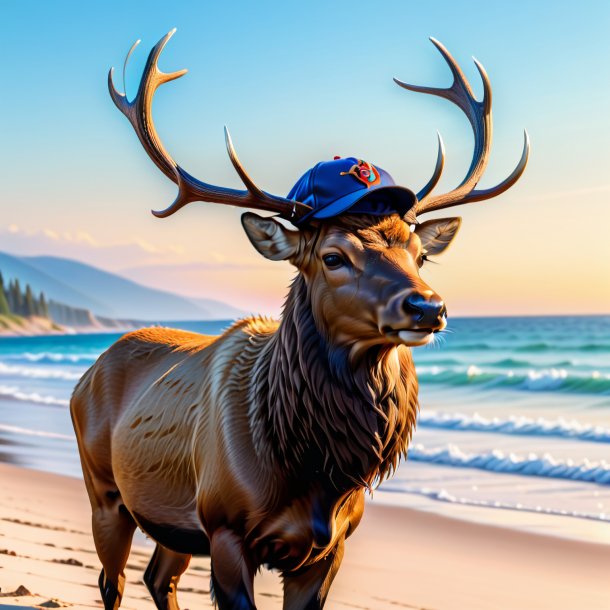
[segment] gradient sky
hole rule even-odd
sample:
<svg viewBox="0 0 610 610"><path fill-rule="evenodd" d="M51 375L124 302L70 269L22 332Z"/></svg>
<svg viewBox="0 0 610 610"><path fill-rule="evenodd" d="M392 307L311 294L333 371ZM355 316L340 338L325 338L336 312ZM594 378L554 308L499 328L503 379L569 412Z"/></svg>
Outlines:
<svg viewBox="0 0 610 610"><path fill-rule="evenodd" d="M494 144L491 162L481 188L502 180L519 160L524 126L532 139L532 157L523 179L499 199L458 209L465 222L453 248L423 274L448 303L450 314L610 313L610 114L610 4L606 2L518 1L507 3L438 1L433 3L400 1L361 3L311 1L304 3L268 2L43 2L0 0L3 93L0 97L0 249L13 253L70 256L149 284L187 295L225 299L247 310L277 313L292 273L287 264L266 262L251 247L239 224L240 209L195 203L167 220L154 219L148 210L167 206L176 190L145 155L126 119L115 109L106 90L106 72L116 65L118 89L123 57L135 39L143 40L128 69L127 90L132 96L149 48L172 27L179 28L160 61L166 71L188 67L189 75L160 89L155 100L155 123L168 150L185 169L208 182L241 187L225 152L222 128L227 123L242 161L261 188L284 195L307 168L334 155L362 157L387 169L399 183L417 190L429 179L435 161L437 128L443 135L447 151L446 171L437 192L454 188L469 167L473 138L466 118L447 101L402 90L392 83L393 75L411 83L447 86L450 72L427 37L438 37L456 57L478 94L482 90L471 56L476 56L489 72L494 94Z"/></svg>

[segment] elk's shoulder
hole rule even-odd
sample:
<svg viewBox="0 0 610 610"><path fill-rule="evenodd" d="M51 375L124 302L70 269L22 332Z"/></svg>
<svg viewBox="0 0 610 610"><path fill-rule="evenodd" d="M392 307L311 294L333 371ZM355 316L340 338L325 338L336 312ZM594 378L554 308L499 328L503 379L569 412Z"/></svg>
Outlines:
<svg viewBox="0 0 610 610"><path fill-rule="evenodd" d="M218 337L180 330L162 327L150 327L131 332L125 335L115 344L116 348L129 351L131 356L136 358L140 355L149 355L155 351L197 351L206 347Z"/></svg>
<svg viewBox="0 0 610 610"><path fill-rule="evenodd" d="M241 331L251 336L268 335L275 333L279 325L279 321L265 316L253 316L242 319L236 322L227 332L231 332L235 330Z"/></svg>

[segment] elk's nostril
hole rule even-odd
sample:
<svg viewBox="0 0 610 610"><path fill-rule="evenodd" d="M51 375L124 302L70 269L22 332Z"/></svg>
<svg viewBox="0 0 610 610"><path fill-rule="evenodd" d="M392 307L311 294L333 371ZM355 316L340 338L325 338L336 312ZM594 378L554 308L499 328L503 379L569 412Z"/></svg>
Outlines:
<svg viewBox="0 0 610 610"><path fill-rule="evenodd" d="M426 302L423 296L417 293L410 293L405 299L403 303L403 310L409 315L413 317L415 321L419 321L424 316L424 312L423 305Z"/></svg>
<svg viewBox="0 0 610 610"><path fill-rule="evenodd" d="M421 326L428 325L426 326L433 327L439 324L441 319L447 315L446 306L439 296L433 293L430 295L424 295L416 292L412 292L403 300L403 311L408 315L412 317L414 322Z"/></svg>

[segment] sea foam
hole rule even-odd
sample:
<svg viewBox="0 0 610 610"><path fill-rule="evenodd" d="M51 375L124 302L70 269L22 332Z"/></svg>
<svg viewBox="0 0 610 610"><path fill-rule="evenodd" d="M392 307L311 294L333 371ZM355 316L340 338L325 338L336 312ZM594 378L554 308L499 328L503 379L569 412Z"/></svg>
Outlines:
<svg viewBox="0 0 610 610"><path fill-rule="evenodd" d="M425 365L417 367L419 381L423 383L435 383L461 387L473 386L511 388L535 392L557 392L599 394L610 394L610 374L594 370L587 373L573 373L561 368L520 370L516 372L512 370L504 371L490 370L473 364L466 367L455 367L451 368Z"/></svg>
<svg viewBox="0 0 610 610"><path fill-rule="evenodd" d="M543 341L534 343L514 344L504 343L500 344L484 342L468 343L462 343L456 341L443 347L443 351L476 351L480 352L493 351L506 351L523 354L531 353L534 354L558 351L558 343L554 343ZM561 346L562 351L589 353L610 353L610 343L604 342L593 342L570 345L562 341Z"/></svg>
<svg viewBox="0 0 610 610"><path fill-rule="evenodd" d="M599 462L593 462L585 459L579 463L575 463L572 459L564 460L555 458L548 453L539 456L532 452L526 457L497 450L481 453L469 453L452 444L444 447L429 449L421 444L416 444L409 449L408 456L410 460L441 465L471 468L499 473L555 478L602 484L610 484L610 463L603 460Z"/></svg>
<svg viewBox="0 0 610 610"><path fill-rule="evenodd" d="M496 500L477 499L457 496L444 489L437 490L426 487L413 487L409 486L401 487L394 484L384 483L379 492L396 493L423 496L430 499L446 503L487 508L492 508L559 516L565 516L605 522L610 522L610 515L602 512L598 513L560 509L538 505L528 505L519 502L515 503Z"/></svg>
<svg viewBox="0 0 610 610"><path fill-rule="evenodd" d="M72 364L89 363L91 364L95 362L100 354L90 354L82 353L76 354L49 352L23 352L25 353L10 355L4 359L14 362L20 362L46 364L50 364L67 363Z"/></svg>
<svg viewBox="0 0 610 610"><path fill-rule="evenodd" d="M38 393L27 393L22 391L17 387L0 385L0 397L12 399L22 402L58 406L69 406L69 401L51 396L45 396Z"/></svg>
<svg viewBox="0 0 610 610"><path fill-rule="evenodd" d="M52 368L34 367L10 365L0 362L0 375L42 379L57 379L62 380L75 381L81 378L83 372L71 371L59 368Z"/></svg>
<svg viewBox="0 0 610 610"><path fill-rule="evenodd" d="M22 435L40 437L62 440L66 440L71 441L75 440L75 437L63 434L29 429L15 426L0 424L0 431L5 432Z"/></svg>
<svg viewBox="0 0 610 610"><path fill-rule="evenodd" d="M523 416L511 416L506 419L496 418L486 418L477 413L470 415L459 413L447 413L432 411L421 411L418 421L418 426L440 429L463 431L486 432L498 433L510 435L552 437L604 443L610 443L610 428L581 423L577 421L560 418L551 420L543 418L531 418Z"/></svg>

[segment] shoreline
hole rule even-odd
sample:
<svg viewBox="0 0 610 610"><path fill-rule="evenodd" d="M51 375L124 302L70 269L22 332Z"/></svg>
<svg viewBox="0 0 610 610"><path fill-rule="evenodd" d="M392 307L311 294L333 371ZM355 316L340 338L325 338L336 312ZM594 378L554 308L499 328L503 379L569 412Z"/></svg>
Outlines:
<svg viewBox="0 0 610 610"><path fill-rule="evenodd" d="M568 610L579 607L595 610L608 609L607 567L610 563L610 545L569 540L465 521L416 510L368 502L362 523L347 543L344 561L331 591L326 608L341 610L360 608L379 610L399 607L431 610L513 608ZM59 604L79 608L99 607L97 581L100 568L90 532L90 509L83 482L75 478L41 472L3 463L0 468L3 493L0 499L0 586L2 595L23 586L34 595L0 597L0 604L35 606L53 599ZM152 608L153 604L141 582L141 576L154 546L141 535L137 535L127 567L127 584L122 608ZM194 558L179 587L181 607L211 607L208 594L209 558ZM261 610L281 608L281 589L278 576L266 571L256 579L257 603Z"/></svg>
<svg viewBox="0 0 610 610"><path fill-rule="evenodd" d="M244 315L237 318L192 320L136 321L136 324L124 326L107 326L102 324L86 326L77 326L73 327L56 323L48 319L36 317L32 318L26 318L20 317L21 323L10 323L9 328L0 326L0 339L5 338L49 336L62 336L92 334L103 334L124 333L152 326L164 326L169 323L174 324L176 328L180 328L180 322L188 325L201 323L230 322L248 317L250 315ZM505 320L561 318L610 318L610 313L557 313L555 314L535 314L461 315L452 316L452 320L461 320L471 322L478 319L487 320Z"/></svg>
<svg viewBox="0 0 610 610"><path fill-rule="evenodd" d="M70 334L69 330L65 327L54 322L48 318L38 317L25 317L14 315L0 315L0 338L7 337L51 336L56 335Z"/></svg>
<svg viewBox="0 0 610 610"><path fill-rule="evenodd" d="M55 337L86 335L95 335L122 334L138 330L143 328L162 327L172 324L171 328L181 328L181 323L186 324L230 324L235 320L229 319L224 319L172 321L142 321L129 325L103 325L77 326L61 325L43 318L30 319L22 318L20 324L14 323L7 327L0 326L0 338Z"/></svg>
<svg viewBox="0 0 610 610"><path fill-rule="evenodd" d="M0 339L5 338L68 336L86 334L106 334L128 332L137 328L133 327L85 326L73 327L58 324L50 320L42 318L22 318L19 322L14 322L7 327L0 327Z"/></svg>

